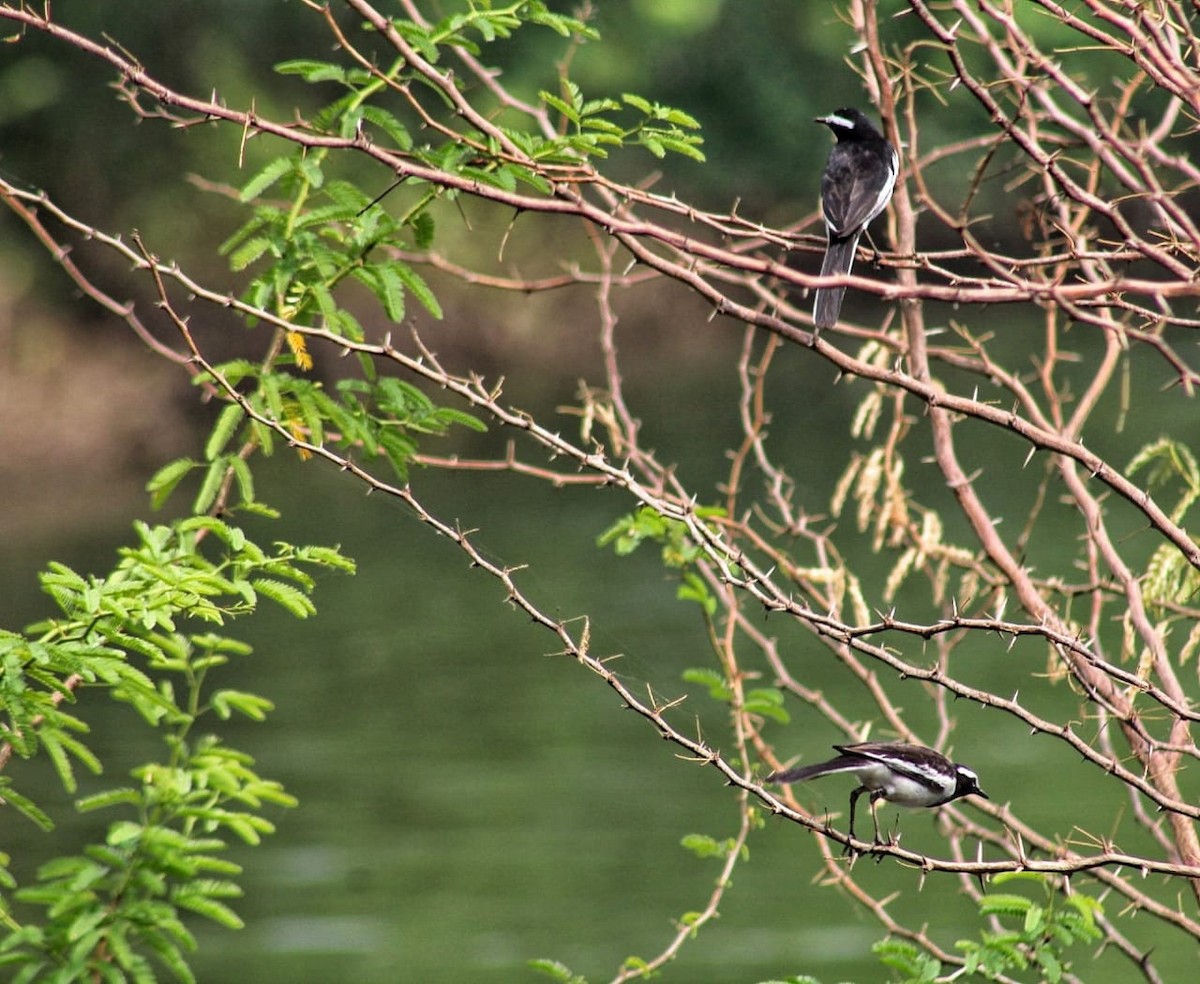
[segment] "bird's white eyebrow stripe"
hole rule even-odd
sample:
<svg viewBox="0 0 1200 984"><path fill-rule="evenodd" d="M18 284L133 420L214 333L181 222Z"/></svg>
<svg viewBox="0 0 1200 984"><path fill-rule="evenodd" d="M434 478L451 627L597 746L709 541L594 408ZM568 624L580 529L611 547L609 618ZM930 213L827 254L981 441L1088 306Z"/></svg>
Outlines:
<svg viewBox="0 0 1200 984"><path fill-rule="evenodd" d="M840 116L835 113L824 118L825 123L841 127L850 130L854 129L854 123L845 117Z"/></svg>

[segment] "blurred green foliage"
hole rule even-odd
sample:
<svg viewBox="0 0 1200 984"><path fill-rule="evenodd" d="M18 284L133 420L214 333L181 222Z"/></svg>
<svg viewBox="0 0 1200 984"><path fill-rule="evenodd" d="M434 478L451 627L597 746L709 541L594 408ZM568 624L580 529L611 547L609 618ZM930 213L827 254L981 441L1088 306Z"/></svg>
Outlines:
<svg viewBox="0 0 1200 984"><path fill-rule="evenodd" d="M819 111L865 99L857 79L844 61L853 39L832 5L759 0L751 5L715 0L662 3L644 0L596 0L589 17L604 43L581 45L569 69L585 94L645 92L696 117L704 128L706 167L683 159L662 161L660 189L673 188L701 206L726 210L739 198L745 211L785 223L814 208L817 190L806 176L819 171L828 143L810 120ZM143 127L114 91L111 69L43 37L29 36L0 65L1 168L32 183L52 173L57 200L101 227L142 230L148 241L172 242L207 257L240 218L235 204L184 184L187 174L234 185L272 156L266 140L248 144L242 176L237 175L238 134L206 125L183 130ZM284 59L329 57L329 37L319 17L299 3L214 0L203 3L130 4L119 0L56 3L56 17L82 34L106 34L168 84L199 93L215 92L231 106L254 104L262 114L283 117L317 109L326 94L270 71ZM563 40L551 31L522 31L506 44L489 48L514 94L536 101L538 91L558 89L552 67L562 56ZM614 177L642 176L648 167L642 154L613 161ZM429 7L449 11L461 5L444 2ZM555 9L573 13L571 4L551 4Z"/></svg>

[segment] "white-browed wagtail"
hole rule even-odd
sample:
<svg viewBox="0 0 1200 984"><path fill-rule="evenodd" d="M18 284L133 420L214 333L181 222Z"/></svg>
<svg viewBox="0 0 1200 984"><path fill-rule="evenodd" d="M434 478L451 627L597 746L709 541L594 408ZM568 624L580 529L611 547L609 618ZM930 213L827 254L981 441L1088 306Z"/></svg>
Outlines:
<svg viewBox="0 0 1200 984"><path fill-rule="evenodd" d="M828 239L828 244L821 270L821 276L845 275L850 272L860 237L870 222L883 211L891 197L898 173L899 161L897 152L864 114L854 108L843 108L814 120L829 127L837 138L823 173L821 183L821 198ZM838 320L846 287L817 289L814 310L814 326L817 331L834 326Z"/></svg>
<svg viewBox="0 0 1200 984"><path fill-rule="evenodd" d="M968 767L955 763L934 749L912 744L871 742L858 744L832 746L841 754L826 762L771 773L765 782L790 783L841 773L853 773L860 785L850 795L849 832L853 839L855 808L858 797L865 792L869 794L877 844L881 839L874 805L881 800L911 808L936 807L971 794L989 798L980 787L977 774Z"/></svg>

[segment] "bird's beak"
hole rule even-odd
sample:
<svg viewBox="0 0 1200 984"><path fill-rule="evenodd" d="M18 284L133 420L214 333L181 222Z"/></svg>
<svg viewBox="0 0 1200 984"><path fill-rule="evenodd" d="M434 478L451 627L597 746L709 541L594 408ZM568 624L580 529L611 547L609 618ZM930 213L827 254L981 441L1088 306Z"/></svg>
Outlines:
<svg viewBox="0 0 1200 984"><path fill-rule="evenodd" d="M831 118L827 116L825 117L817 117L813 119L813 122L829 125Z"/></svg>
<svg viewBox="0 0 1200 984"><path fill-rule="evenodd" d="M982 789L977 787L974 794L986 799L991 799Z"/></svg>

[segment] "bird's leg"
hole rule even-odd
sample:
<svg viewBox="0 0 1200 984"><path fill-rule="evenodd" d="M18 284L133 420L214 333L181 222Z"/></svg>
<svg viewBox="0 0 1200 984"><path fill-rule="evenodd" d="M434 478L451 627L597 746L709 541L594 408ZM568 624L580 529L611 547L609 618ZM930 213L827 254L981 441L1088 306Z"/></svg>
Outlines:
<svg viewBox="0 0 1200 984"><path fill-rule="evenodd" d="M849 829L849 834L852 840L855 838L854 827L855 811L857 799L863 792L867 791L865 786L859 786L850 794ZM851 853L854 850L848 842L844 849L843 854Z"/></svg>
<svg viewBox="0 0 1200 984"><path fill-rule="evenodd" d="M882 254L874 242L868 229L864 228L863 233L866 237L868 243L873 253L871 264L877 268L881 265L882 259Z"/></svg>
<svg viewBox="0 0 1200 984"><path fill-rule="evenodd" d="M877 846L883 843L878 823L878 819L876 807L878 802L884 796L885 790L876 790L871 794L870 801L870 805L871 813L874 825L874 842Z"/></svg>

